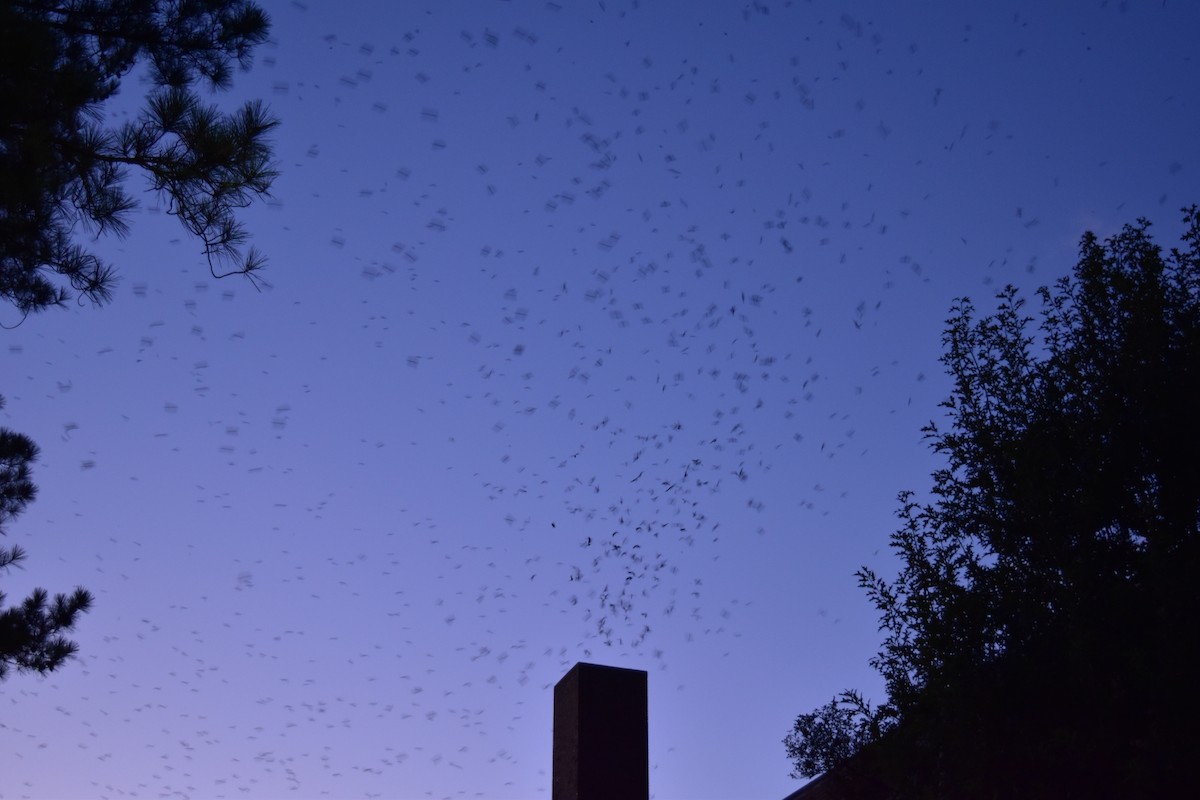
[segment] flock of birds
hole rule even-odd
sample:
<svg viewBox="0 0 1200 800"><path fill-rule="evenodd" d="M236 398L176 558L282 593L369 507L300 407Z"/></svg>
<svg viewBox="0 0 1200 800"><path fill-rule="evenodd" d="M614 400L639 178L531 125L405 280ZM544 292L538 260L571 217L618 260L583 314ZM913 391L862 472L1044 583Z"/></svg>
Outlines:
<svg viewBox="0 0 1200 800"><path fill-rule="evenodd" d="M1089 140L1068 145L1024 112L1022 91L1043 99L1049 63L1096 65L1087 34L1054 53L1032 3L998 15L946 6L937 24L902 18L884 2L851 14L838 3L514 2L483 4L267 4L275 32L230 98L265 96L281 119L274 199L246 211L256 246L271 256L267 291L207 276L196 248L150 195L128 241L105 241L127 282L110 307L43 314L8 332L5 424L42 444L41 498L10 531L32 553L26 573L4 576L10 599L26 585L91 588L98 602L77 631L81 656L55 675L6 682L2 797L526 797L549 792L550 686L578 660L651 669L653 794L660 797L787 793L787 767L779 743L792 717L865 678L875 623L851 576L866 559L884 559L896 492L923 486L931 463L918 434L947 390L937 368L941 323L952 297L1047 281L1069 268L1079 209L1103 208L1102 227L1126 221L1122 201L1152 199L1170 222L1187 186L1184 165L1170 153L1153 181L1089 196L1091 175L1127 168L1092 162ZM716 718L717 691L733 674L746 717ZM1121 26L1124 10L1097 3L1086 19L1102 33ZM140 94L132 79L112 118L135 113Z"/></svg>

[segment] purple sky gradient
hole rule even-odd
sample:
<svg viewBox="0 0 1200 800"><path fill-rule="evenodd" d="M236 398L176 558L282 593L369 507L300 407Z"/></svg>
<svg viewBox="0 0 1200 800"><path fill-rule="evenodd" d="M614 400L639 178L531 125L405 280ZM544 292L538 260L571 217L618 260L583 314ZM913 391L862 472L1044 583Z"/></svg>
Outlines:
<svg viewBox="0 0 1200 800"><path fill-rule="evenodd" d="M934 462L919 434L949 390L937 359L951 299L970 294L984 310L1006 282L1032 289L1069 272L1085 229L1106 235L1145 215L1164 246L1177 242L1181 207L1200 200L1196 156L1199 5L1189 2L569 2L307 2L267 2L273 37L221 104L263 96L281 120L275 198L245 214L256 245L269 256L269 290L210 276L198 246L147 192L128 239L99 242L123 275L111 306L47 312L3 333L5 425L39 442L38 497L7 537L30 552L26 568L2 578L11 602L36 585L63 592L81 583L97 596L77 631L81 657L50 677L14 676L1 686L2 798L550 797L551 686L579 660L649 670L651 794L663 800L779 799L795 788L781 742L795 716L854 686L880 700L881 684L866 662L879 646L875 615L852 575L863 563L892 574L887 542L901 489L925 490ZM127 81L113 118L137 107L145 88Z"/></svg>

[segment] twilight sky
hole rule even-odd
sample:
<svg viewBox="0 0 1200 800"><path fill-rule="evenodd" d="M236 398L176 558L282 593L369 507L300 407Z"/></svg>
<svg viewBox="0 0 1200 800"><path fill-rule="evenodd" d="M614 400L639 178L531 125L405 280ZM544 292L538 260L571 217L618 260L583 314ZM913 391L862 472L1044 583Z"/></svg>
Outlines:
<svg viewBox="0 0 1200 800"><path fill-rule="evenodd" d="M198 246L147 192L129 238L99 243L123 275L112 305L48 312L2 332L4 424L40 444L39 498L8 532L30 555L25 569L2 577L11 603L34 587L91 589L97 601L76 632L82 656L51 676L15 675L0 687L0 798L549 798L552 685L578 660L649 670L652 796L666 800L777 800L796 788L781 742L795 716L854 686L879 699L876 618L852 574L863 563L893 574L887 541L901 489L925 490L935 464L919 434L949 390L937 358L951 299L969 294L983 310L1006 282L1030 289L1068 273L1085 229L1107 236L1141 215L1153 219L1160 244L1177 242L1181 206L1200 201L1195 41L1200 5L1189 0L938 1L503 0L268 0L273 40L220 103L264 97L280 120L275 198L246 213L255 244L269 256L269 290L210 276ZM145 89L131 78L111 112L117 121L137 107Z"/></svg>

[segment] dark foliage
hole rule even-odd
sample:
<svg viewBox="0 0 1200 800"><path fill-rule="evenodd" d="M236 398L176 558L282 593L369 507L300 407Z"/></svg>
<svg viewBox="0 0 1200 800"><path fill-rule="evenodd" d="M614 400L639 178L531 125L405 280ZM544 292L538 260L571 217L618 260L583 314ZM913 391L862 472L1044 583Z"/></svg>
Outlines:
<svg viewBox="0 0 1200 800"><path fill-rule="evenodd" d="M874 710L850 693L799 719L785 743L798 777L831 771L850 797L1145 797L1171 791L1200 752L1193 670L1200 655L1200 459L1200 209L1185 210L1183 246L1164 256L1143 220L1103 243L1086 234L1074 275L1040 291L1041 314L1036 332L1015 288L999 293L996 313L978 320L969 299L956 302L944 336L944 363L954 383L945 423L931 422L923 431L947 466L934 474L931 503L902 494L901 525L891 538L904 566L892 582L863 567L857 577L878 610L886 640L872 664L885 678L888 699Z"/></svg>
<svg viewBox="0 0 1200 800"><path fill-rule="evenodd" d="M98 304L110 299L114 270L78 242L86 235L109 232L124 236L134 200L124 188L128 167L139 168L168 203L168 211L201 241L213 275L254 274L263 261L253 249L239 252L247 237L234 212L267 193L275 176L267 136L277 123L257 100L229 114L203 103L193 87L203 81L213 90L229 87L233 64L248 67L253 48L267 39L268 19L258 6L242 0L7 0L0 4L0 296L26 314L64 303L72 290ZM117 93L122 81L141 62L153 86L140 117L116 128L105 125L103 105Z"/></svg>
<svg viewBox="0 0 1200 800"><path fill-rule="evenodd" d="M62 634L72 629L78 615L88 610L92 601L91 594L79 587L71 595L57 594L52 601L46 591L40 588L35 590L19 605L0 611L0 679L5 678L13 666L22 671L32 670L44 673L55 669L76 652L76 644ZM6 523L21 513L36 496L36 487L32 481L30 468L39 453L36 445L25 436L0 428L0 535L6 534ZM0 571L20 565L26 552L18 546L7 548L0 547ZM0 607L7 597L0 591Z"/></svg>
<svg viewBox="0 0 1200 800"><path fill-rule="evenodd" d="M261 9L247 0L3 0L0 4L0 296L25 315L67 302L71 290L99 305L109 299L115 279L113 269L79 243L82 237L109 232L124 236L134 200L124 187L129 167L141 169L184 227L201 241L212 273L218 277L234 274L254 275L264 262L252 248L241 254L247 235L234 213L267 193L275 176L268 136L277 123L256 100L229 114L203 103L193 87L202 82L212 91L229 87L233 66L249 67L252 50L267 39L268 19ZM0 679L12 670L49 672L76 653L77 645L65 636L91 604L91 594L79 587L73 593L53 596L37 588L22 603L0 612ZM37 494L29 472L38 450L29 438L0 428L0 532ZM105 126L104 105L140 63L152 87L139 117L118 127ZM0 571L21 565L26 552L17 546L0 549Z"/></svg>

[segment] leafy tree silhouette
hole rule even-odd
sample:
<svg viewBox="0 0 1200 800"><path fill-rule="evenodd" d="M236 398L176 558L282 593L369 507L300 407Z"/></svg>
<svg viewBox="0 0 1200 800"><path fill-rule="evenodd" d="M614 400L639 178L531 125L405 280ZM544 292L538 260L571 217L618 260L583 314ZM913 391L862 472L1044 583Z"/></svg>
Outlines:
<svg viewBox="0 0 1200 800"><path fill-rule="evenodd" d="M900 526L890 539L904 566L891 582L864 567L856 575L879 613L884 644L871 663L885 678L887 701L874 708L855 691L844 692L819 709L799 716L784 742L797 778L824 773L845 797L1088 797L1153 796L1186 784L1184 770L1200 752L1194 672L1200 652L1200 459L1200 209L1185 209L1183 247L1163 256L1143 219L1104 242L1085 234L1074 275L1040 291L1041 319L1035 333L1016 288L1000 292L996 313L979 319L967 298L955 302L944 335L944 364L954 383L944 422L929 422L923 433L946 465L934 473L930 503L901 493Z"/></svg>
<svg viewBox="0 0 1200 800"><path fill-rule="evenodd" d="M93 599L85 589L78 588L70 595L58 594L51 602L45 589L35 589L21 604L0 612L0 679L5 678L14 665L18 670L33 670L44 673L55 669L76 652L77 645L62 634L71 630L78 615L88 610ZM7 523L22 512L27 504L35 498L37 489L31 478L31 465L38 455L38 447L27 437L0 427L0 534L5 534ZM8 569L24 560L26 552L17 545L7 549L0 547L0 568ZM5 594L0 591L0 605L5 601Z"/></svg>
<svg viewBox="0 0 1200 800"><path fill-rule="evenodd" d="M173 2L169 0L88 0L84 2L13 0L0 5L0 253L0 296L26 315L66 302L70 288L97 304L110 300L114 269L76 242L78 230L125 235L134 200L123 188L128 167L140 168L169 203L167 210L201 241L213 275L245 274L253 280L264 259L252 248L239 252L248 235L234 213L268 192L275 175L268 135L278 123L258 100L228 114L204 103L192 87L203 81L215 90L229 87L233 62L247 69L254 47L266 40L269 22L262 9L244 0ZM140 117L113 129L103 124L102 108L138 63L144 63L153 86Z"/></svg>
<svg viewBox="0 0 1200 800"><path fill-rule="evenodd" d="M257 100L227 114L203 102L193 87L204 82L214 91L230 86L233 64L248 68L254 47L266 40L269 24L265 12L248 0L71 0L8 0L0 5L0 298L13 304L24 320L29 314L65 304L73 291L99 305L111 299L115 270L77 242L80 234L128 234L128 215L136 204L123 187L129 167L140 168L168 203L168 210L200 241L213 276L244 274L253 281L264 260L252 247L241 253L248 236L235 213L267 193L276 175L268 136L278 123ZM93 602L89 592L79 587L71 595L50 596L38 588L20 604L0 612L0 679L12 670L51 672L75 653L78 645L64 636ZM29 472L38 451L33 441L22 435L0 428L0 532L37 494ZM113 129L103 124L103 107L139 63L144 65L152 87L139 118ZM26 552L17 546L0 550L0 570L20 564Z"/></svg>

